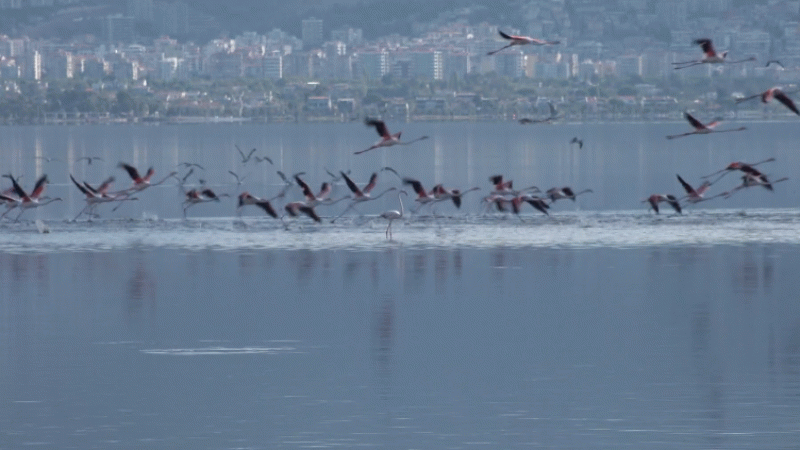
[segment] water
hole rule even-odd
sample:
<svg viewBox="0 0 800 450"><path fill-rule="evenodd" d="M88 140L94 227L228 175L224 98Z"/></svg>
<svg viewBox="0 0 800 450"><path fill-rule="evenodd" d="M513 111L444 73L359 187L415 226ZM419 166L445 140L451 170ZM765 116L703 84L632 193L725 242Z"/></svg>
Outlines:
<svg viewBox="0 0 800 450"><path fill-rule="evenodd" d="M0 161L28 184L45 170L54 182L47 192L65 199L18 222L0 221L0 447L261 449L286 448L722 448L793 449L800 434L800 311L795 278L800 265L800 217L794 180L776 185L773 194L759 188L691 207L683 216L647 213L640 200L653 192L679 192L675 172L691 182L735 160L756 161L773 155L779 162L763 166L772 177L791 176L796 157L790 150L796 132L791 124L750 124L748 132L665 141L663 135L682 131L684 124L516 126L509 124L403 124L404 136L432 135L428 143L353 157L352 153L375 140L363 125L152 127L8 127L0 138ZM170 184L142 192L141 199L93 221L71 220L83 204L67 173L92 182L114 173L119 188L128 185L116 161L157 166L156 178L185 158L204 164L209 185L232 194L245 189L265 197L281 188L273 170L304 171L312 186L325 180L325 169L351 170L362 181L385 164L429 184L483 187L460 211L442 203L437 218L428 215L394 223L394 240L387 242L378 212L400 206L390 195L333 224L300 219L285 226L250 209L237 219L232 200L197 206L182 220L180 189ZM504 173L518 185L569 185L596 190L574 202L556 202L550 218L529 210L521 217L481 213L479 201L492 173ZM239 165L233 143L273 156L277 167ZM106 159L91 166L32 160L33 150L51 157L97 155ZM227 170L249 171L245 186L232 186L224 176ZM396 184L389 172L381 172L379 190ZM573 134L585 139L583 152L568 146ZM731 174L712 189L728 189L737 183ZM320 210L328 218L344 206ZM623 129L630 137L624 145L618 138Z"/></svg>

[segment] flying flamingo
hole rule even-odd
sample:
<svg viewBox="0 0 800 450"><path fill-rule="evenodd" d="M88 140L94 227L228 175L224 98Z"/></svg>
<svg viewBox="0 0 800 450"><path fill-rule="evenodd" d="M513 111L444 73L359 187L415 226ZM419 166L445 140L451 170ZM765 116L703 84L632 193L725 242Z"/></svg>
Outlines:
<svg viewBox="0 0 800 450"><path fill-rule="evenodd" d="M704 195L712 183L708 181L703 182L697 189L694 188L677 174L676 173L677 178L683 187L687 194L684 198L691 203L697 203L705 200Z"/></svg>
<svg viewBox="0 0 800 450"><path fill-rule="evenodd" d="M40 201L45 199L42 195L48 182L47 174L41 176L37 181L31 194L29 195L24 191L13 176L10 174L7 176L11 179L15 193L19 198L19 202L18 206L21 210L15 219L15 223L26 210L43 206L56 201L62 201L62 198L57 198L49 199L43 203Z"/></svg>
<svg viewBox="0 0 800 450"><path fill-rule="evenodd" d="M165 177L157 183L151 183L151 179L155 172L153 167L149 168L144 177L141 176L136 168L128 164L120 162L119 167L124 169L129 175L133 181L133 185L126 190L122 191L123 192L128 193L141 191L150 187L159 185L163 183L168 179L178 174L176 171L171 172Z"/></svg>
<svg viewBox="0 0 800 450"><path fill-rule="evenodd" d="M386 235L387 239L391 240L392 236L391 227L394 220L398 220L402 218L404 214L404 210L401 195L402 194L408 195L405 190L398 190L398 198L400 205L400 210L392 210L386 211L380 214L380 217L388 220L389 222L386 231Z"/></svg>
<svg viewBox="0 0 800 450"><path fill-rule="evenodd" d="M779 182L787 181L790 178L786 177L771 182L767 181L765 176L762 174L757 175L750 173L746 173L741 177L744 182L730 191L722 193L726 199L733 195L736 192L742 189L757 186L762 186L768 190L773 191L772 185Z"/></svg>
<svg viewBox="0 0 800 450"><path fill-rule="evenodd" d="M430 138L427 136L423 136L408 142L404 142L400 140L401 132L393 134L390 133L384 121L375 119L365 118L365 125L374 127L379 135L382 139L365 150L354 152L354 154L360 154L377 148L388 147L396 145L409 145L418 141L424 140Z"/></svg>
<svg viewBox="0 0 800 450"><path fill-rule="evenodd" d="M694 131L680 134L667 136L667 139L673 139L690 135L701 134L720 133L727 132L742 131L747 128L743 126L735 129L719 130L713 129L721 123L721 118L707 124L702 123L687 112L684 112L684 115L687 120L695 129Z"/></svg>
<svg viewBox="0 0 800 450"><path fill-rule="evenodd" d="M682 213L681 205L674 195L668 194L667 195L661 194L654 194L641 202L649 202L650 208L654 210L656 214L659 214L659 209L658 204L661 202L667 202L678 214Z"/></svg>
<svg viewBox="0 0 800 450"><path fill-rule="evenodd" d="M456 207L460 209L461 204L463 195L469 192L479 190L479 187L474 187L462 192L458 189L454 189L450 190L444 188L442 184L438 184L432 188L433 194L437 201L444 201L450 199Z"/></svg>
<svg viewBox="0 0 800 450"><path fill-rule="evenodd" d="M552 102L547 102L550 110L550 116L540 119L523 118L519 120L519 123L524 125L524 124L547 123L553 123L551 122L560 118L557 110Z"/></svg>
<svg viewBox="0 0 800 450"><path fill-rule="evenodd" d="M792 99L787 96L779 87L773 87L759 94L738 99L735 102L736 104L756 98L760 98L762 103L769 103L773 98L777 100L797 115L800 115L800 111L795 104Z"/></svg>
<svg viewBox="0 0 800 450"><path fill-rule="evenodd" d="M286 204L284 208L288 215L292 217L297 217L301 213L306 215L312 219L316 222L321 222L321 218L317 215L312 206L310 206L303 202L298 201ZM281 217L282 222L284 217Z"/></svg>
<svg viewBox="0 0 800 450"><path fill-rule="evenodd" d="M328 200L328 197L332 191L332 187L330 183L326 182L322 183L320 191L317 195L314 194L309 185L302 180L299 175L295 175L294 177L297 183L301 188L309 206L315 206Z"/></svg>
<svg viewBox="0 0 800 450"><path fill-rule="evenodd" d="M510 43L499 49L488 52L487 55L492 55L512 46L525 45L535 45L539 46L544 45L555 45L560 44L560 41L549 41L525 36L509 35L499 30L498 31L501 37L510 41Z"/></svg>
<svg viewBox="0 0 800 450"><path fill-rule="evenodd" d="M775 161L775 157L771 157L764 160L754 163L745 163L738 161L731 163L723 169L711 174L700 177L705 179L716 175L721 173L720 177L711 184L715 183L724 176L732 171L740 170L746 173L754 171L759 172L753 167L761 164Z"/></svg>
<svg viewBox="0 0 800 450"><path fill-rule="evenodd" d="M512 200L512 207L514 210L515 214L518 214L519 206L523 201L528 203L536 209L544 214L549 216L549 212L547 211L550 207L546 200L540 197L527 194L520 194ZM522 220L521 216L519 220Z"/></svg>
<svg viewBox="0 0 800 450"><path fill-rule="evenodd" d="M210 202L213 201L218 202L220 201L219 197L222 196L228 196L228 194L223 194L217 195L210 189L206 188L201 191L194 189L190 190L185 193L186 198L183 203L185 205L183 209L184 217L186 219L187 210L191 207L200 203Z"/></svg>
<svg viewBox="0 0 800 450"><path fill-rule="evenodd" d="M76 159L75 162L79 162L83 160L86 160L88 165L91 165L93 161L97 160L98 161L104 161L103 158L95 156L84 156L86 157L81 157Z"/></svg>
<svg viewBox="0 0 800 450"><path fill-rule="evenodd" d="M726 51L719 53L715 50L711 39L705 38L694 39L693 44L700 46L705 56L699 60L695 60L679 62L674 62L675 69L682 69L702 64L728 64L745 62L750 61L755 61L756 57L751 57L746 59L734 61L728 61L726 58L728 52Z"/></svg>
<svg viewBox="0 0 800 450"><path fill-rule="evenodd" d="M502 175L494 175L489 178L490 182L494 185L494 190L489 194L507 195L511 195L515 196L522 192L530 191L535 192L539 192L539 188L535 186L531 186L520 191L513 190L513 180L504 180Z"/></svg>
<svg viewBox="0 0 800 450"><path fill-rule="evenodd" d="M417 195L416 202L418 202L418 206L411 213L415 213L420 210L423 206L427 204L431 204L437 201L437 199L432 192L426 192L421 182L415 179L409 178L402 178L403 184L411 185L414 191Z"/></svg>
<svg viewBox="0 0 800 450"><path fill-rule="evenodd" d="M265 211L269 215L274 218L279 218L277 213L271 204L269 200L265 200L253 196L247 192L243 192L239 195L238 200L237 212L240 216L242 207L249 205L254 205L259 207Z"/></svg>
<svg viewBox="0 0 800 450"><path fill-rule="evenodd" d="M102 203L107 203L117 201L134 201L139 199L123 194L110 194L107 192L114 180L114 177L110 177L104 181L101 185L96 188L92 187L89 183L85 182L81 185L70 173L70 178L72 181L85 196L86 206L77 214L73 220L77 220L85 212L91 216L99 216L95 212L96 208Z"/></svg>
<svg viewBox="0 0 800 450"><path fill-rule="evenodd" d="M556 187L547 190L545 193L549 199L553 202L560 199L571 199L573 202L576 201L576 197L582 194L587 193L593 193L593 190L589 189L585 189L576 193L569 187L556 188Z"/></svg>
<svg viewBox="0 0 800 450"><path fill-rule="evenodd" d="M347 208L338 216L330 221L332 223L343 215L348 211L352 209L355 210L355 205L364 202L376 200L386 194L386 193L397 189L395 186L387 189L380 194L374 197L371 196L371 192L377 184L377 173L372 174L368 183L363 189L359 189L357 185L345 173L340 171L341 176L345 179L346 184L353 194L351 201Z"/></svg>

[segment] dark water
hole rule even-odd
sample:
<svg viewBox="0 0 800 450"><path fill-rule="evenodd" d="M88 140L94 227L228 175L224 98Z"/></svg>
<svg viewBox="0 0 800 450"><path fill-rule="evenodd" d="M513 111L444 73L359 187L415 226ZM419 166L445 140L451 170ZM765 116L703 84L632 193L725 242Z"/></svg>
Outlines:
<svg viewBox="0 0 800 450"><path fill-rule="evenodd" d="M501 124L407 124L403 135L431 134L432 139L417 146L355 157L350 154L375 140L361 125L285 126L6 128L0 139L0 162L29 182L50 165L51 193L69 201L37 212L51 233L39 234L33 222L0 223L0 448L155 449L391 448L462 449L534 448L795 449L800 436L800 307L796 296L800 266L800 217L794 180L777 185L774 193L748 190L726 201L704 203L681 217L648 215L639 202L648 193L678 191L675 172L691 180L734 161L776 157L781 164L764 165L774 177L791 176L798 161L789 144L796 132L790 124L756 124L747 132L665 141L663 135L683 131L684 124L524 127ZM596 190L574 204L557 202L552 218L526 213L523 218L480 215L479 194L460 211L442 208L443 218L414 218L395 224L394 241L384 239L385 224L373 215L396 204L397 196L363 209L366 217L349 216L334 225L294 222L289 229L250 210L243 219L234 218L232 201L195 207L191 220L181 220L180 191L172 185L142 192L142 200L92 222L69 222L83 204L76 190L65 183L69 172L93 181L114 172L122 188L125 174L113 167L119 159L158 167L157 176L187 157L206 165L208 182L233 194L245 188L263 196L280 188L273 170L306 170L314 185L324 180L325 167L367 175L385 165L424 180L488 188L487 175L503 172L521 185L571 184ZM68 167L31 160L29 150L52 156L99 154L107 163ZM275 159L276 167L240 166L230 148L235 142L243 149L256 146ZM251 184L233 187L223 175L231 168L250 172ZM577 133L587 141L582 153L566 144ZM384 171L380 189L397 183Z"/></svg>

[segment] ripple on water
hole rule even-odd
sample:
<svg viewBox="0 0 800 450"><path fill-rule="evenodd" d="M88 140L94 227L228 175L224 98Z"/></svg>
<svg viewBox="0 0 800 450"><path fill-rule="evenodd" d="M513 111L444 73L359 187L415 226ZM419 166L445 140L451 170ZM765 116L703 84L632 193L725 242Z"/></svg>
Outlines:
<svg viewBox="0 0 800 450"><path fill-rule="evenodd" d="M218 218L179 220L102 220L90 222L54 221L45 223L51 232L42 235L32 223L0 223L0 251L15 253L39 252L105 251L139 247L234 251L276 249L349 249L358 250L381 249L401 245L408 248L484 248L507 247L592 248L597 247L630 248L646 246L666 246L765 243L800 244L800 209L762 209L758 210L708 210L679 216L666 214L658 216L637 211L590 212L563 213L549 217L524 214L521 219L513 216L476 216L418 217L393 225L393 241L385 239L385 221L377 217L351 218L332 224L325 222L316 224L303 220L291 222L286 228L280 221L260 218Z"/></svg>

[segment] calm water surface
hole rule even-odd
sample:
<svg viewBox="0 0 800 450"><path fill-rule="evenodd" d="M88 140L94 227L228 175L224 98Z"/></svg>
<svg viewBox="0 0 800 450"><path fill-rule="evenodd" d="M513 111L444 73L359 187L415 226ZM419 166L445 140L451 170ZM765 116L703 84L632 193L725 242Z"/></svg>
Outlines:
<svg viewBox="0 0 800 450"><path fill-rule="evenodd" d="M800 212L795 181L778 184L774 192L748 190L726 201L708 202L680 217L648 215L639 201L652 192L679 192L675 172L692 181L735 160L755 161L774 155L779 163L763 167L775 178L792 175L799 162L790 145L798 133L790 124L755 124L746 132L668 142L662 136L683 131L685 124L518 126L510 124L396 124L409 137L429 133L432 139L413 147L352 156L375 139L361 124L308 126L102 127L8 127L0 137L0 163L28 183L45 171L53 182L48 191L66 200L27 217L43 219L51 233L40 235L32 221L0 222L0 448L159 449L385 448L468 449L529 448L787 449L800 441L800 311L797 276L800 265ZM527 213L522 218L480 215L479 193L459 211L443 204L439 218L417 217L395 224L394 241L387 243L377 212L397 206L397 197L387 197L336 224L291 223L289 230L252 210L235 219L233 200L193 208L188 221L181 218L181 191L171 183L142 193L140 201L93 221L70 221L83 205L76 189L68 185L68 173L93 182L114 173L121 189L129 182L115 164L120 160L157 168L156 179L185 159L202 163L208 184L233 195L244 189L265 197L281 188L274 170L303 171L314 186L325 180L325 170L351 170L361 182L386 164L425 183L488 188L487 176L503 172L521 186L571 185L596 190L575 203L557 202L551 218ZM241 165L232 144L261 151L275 160L275 167ZM248 174L244 186L231 185L227 169ZM106 161L79 165L72 160L82 155L102 155ZM395 176L383 171L378 189L398 185ZM574 134L587 141L582 152L566 144ZM66 162L33 160L34 151ZM731 175L718 184L728 189L737 183ZM334 207L321 213L330 217L342 210Z"/></svg>

